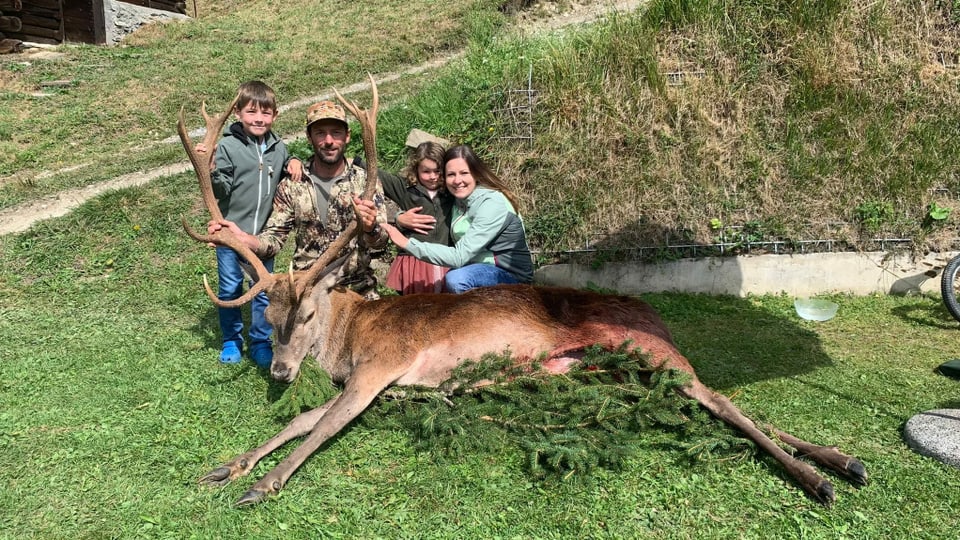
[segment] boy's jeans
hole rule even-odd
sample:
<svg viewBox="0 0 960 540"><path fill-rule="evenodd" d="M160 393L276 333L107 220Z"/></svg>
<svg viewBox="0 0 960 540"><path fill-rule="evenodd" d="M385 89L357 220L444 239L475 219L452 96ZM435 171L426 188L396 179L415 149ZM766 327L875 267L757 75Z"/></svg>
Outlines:
<svg viewBox="0 0 960 540"><path fill-rule="evenodd" d="M496 266L489 264L478 263L469 265L456 269L452 269L446 274L445 279L446 290L455 294L459 294L473 288L501 284L515 284L519 282L513 274Z"/></svg>
<svg viewBox="0 0 960 540"><path fill-rule="evenodd" d="M241 265L242 258L232 249L224 247L216 247L218 270L218 299L223 300L232 300L241 296L243 291L244 272ZM252 312L249 333L251 347L261 343L270 344L272 328L264 318L264 312L268 304L266 294L262 292L255 296L251 303ZM243 339L243 323L240 308L218 308L219 320L224 343L231 341L235 342L238 347L242 349ZM273 272L274 259L262 261L267 270Z"/></svg>

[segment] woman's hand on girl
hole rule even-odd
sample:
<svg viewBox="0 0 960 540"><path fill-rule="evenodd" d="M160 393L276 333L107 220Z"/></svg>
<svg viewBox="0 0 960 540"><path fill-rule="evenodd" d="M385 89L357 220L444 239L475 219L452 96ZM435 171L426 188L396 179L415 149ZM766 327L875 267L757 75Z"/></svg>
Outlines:
<svg viewBox="0 0 960 540"><path fill-rule="evenodd" d="M433 230L436 221L435 217L425 214L419 214L423 207L419 206L410 209L399 214L396 219L398 225L404 228L420 234L426 234Z"/></svg>

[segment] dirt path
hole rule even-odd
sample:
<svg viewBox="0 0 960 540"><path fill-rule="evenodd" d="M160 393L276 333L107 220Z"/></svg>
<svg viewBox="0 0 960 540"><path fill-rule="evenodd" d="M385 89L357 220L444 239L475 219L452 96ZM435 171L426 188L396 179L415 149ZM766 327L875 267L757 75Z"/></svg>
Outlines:
<svg viewBox="0 0 960 540"><path fill-rule="evenodd" d="M142 185L156 178L179 174L191 170L190 162L184 161L179 163L127 174L96 184L66 191L13 207L0 210L0 235L25 231L38 221L65 215L91 198L111 190ZM633 11L640 4L640 0L602 1L585 0L562 13L539 13L535 11L518 15L517 33L525 35L557 30L564 27L593 21L608 13ZM380 83L388 83L402 77L438 68L461 55L455 54L440 57L402 71L375 75L375 79ZM307 105L316 101L334 98L330 93L303 98L280 107L280 112ZM345 95L369 89L369 82L363 81L340 90ZM152 144L179 144L179 138L171 137ZM201 129L193 131L192 135L203 134Z"/></svg>

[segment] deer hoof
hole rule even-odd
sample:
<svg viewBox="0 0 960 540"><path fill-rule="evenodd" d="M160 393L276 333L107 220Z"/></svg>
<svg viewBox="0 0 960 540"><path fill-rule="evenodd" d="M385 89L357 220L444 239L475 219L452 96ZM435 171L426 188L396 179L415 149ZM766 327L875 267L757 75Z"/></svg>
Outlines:
<svg viewBox="0 0 960 540"><path fill-rule="evenodd" d="M864 464L859 460L854 458L848 462L845 468L845 475L855 486L865 486L868 482L868 476Z"/></svg>
<svg viewBox="0 0 960 540"><path fill-rule="evenodd" d="M826 507L830 507L835 500L835 493L832 484L828 481L823 481L817 486L816 491L813 495L816 500Z"/></svg>
<svg viewBox="0 0 960 540"><path fill-rule="evenodd" d="M257 489L252 488L243 494L240 499L237 500L235 504L236 507L250 506L262 502L267 498L268 494L267 492Z"/></svg>
<svg viewBox="0 0 960 540"><path fill-rule="evenodd" d="M202 484L214 486L223 486L227 484L231 481L231 470L227 467L218 467L201 478L197 481Z"/></svg>

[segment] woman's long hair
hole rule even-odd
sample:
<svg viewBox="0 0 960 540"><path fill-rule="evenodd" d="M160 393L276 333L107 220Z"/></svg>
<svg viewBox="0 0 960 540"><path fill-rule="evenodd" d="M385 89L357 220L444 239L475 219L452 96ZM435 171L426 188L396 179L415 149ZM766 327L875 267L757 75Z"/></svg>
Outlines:
<svg viewBox="0 0 960 540"><path fill-rule="evenodd" d="M431 141L427 141L420 144L414 149L409 158L407 164L402 173L403 177L407 180L409 186L414 186L418 184L419 180L417 170L421 162L428 159L434 161L438 165L442 178L444 170L444 147L438 143ZM445 191L445 183L441 177L441 189Z"/></svg>
<svg viewBox="0 0 960 540"><path fill-rule="evenodd" d="M445 164L454 159L462 159L466 162L471 174L478 185L501 192L508 200L519 215L520 211L519 200L516 196L498 176L478 158L474 151L468 145L459 145L448 149L443 158Z"/></svg>

